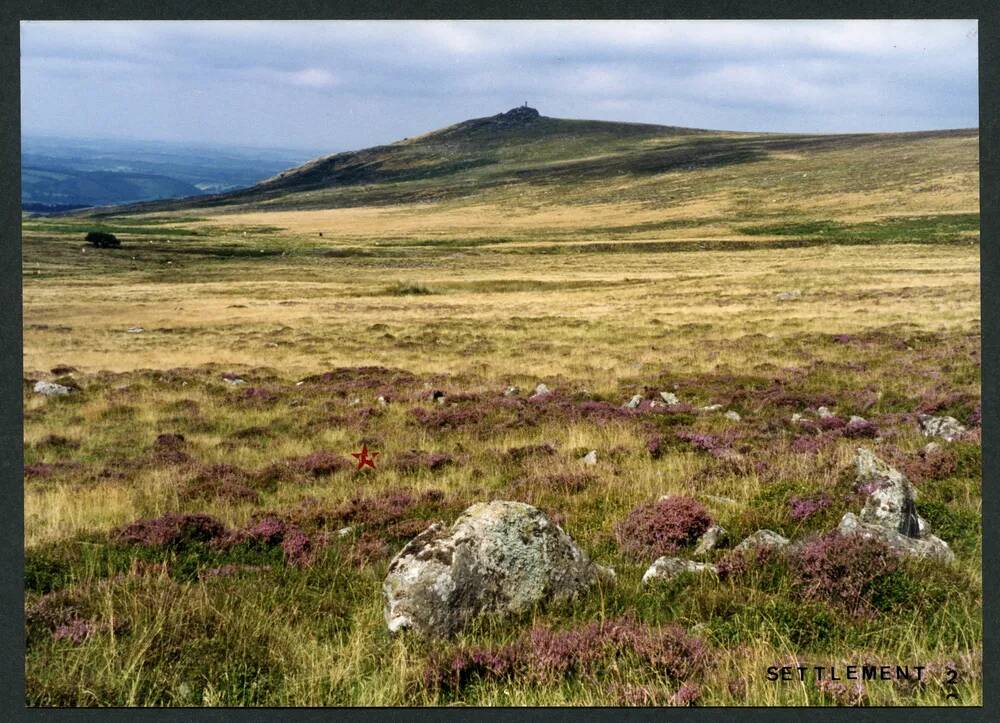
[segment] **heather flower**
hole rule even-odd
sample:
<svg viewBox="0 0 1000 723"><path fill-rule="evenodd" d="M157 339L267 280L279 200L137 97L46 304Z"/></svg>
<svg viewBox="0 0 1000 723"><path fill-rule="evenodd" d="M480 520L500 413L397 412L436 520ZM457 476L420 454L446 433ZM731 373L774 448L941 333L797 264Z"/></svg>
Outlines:
<svg viewBox="0 0 1000 723"><path fill-rule="evenodd" d="M207 543L223 539L227 532L225 526L216 518L203 514L168 514L159 518L138 520L115 531L113 538L120 543L129 544L139 544L150 547L181 547L193 543Z"/></svg>
<svg viewBox="0 0 1000 723"><path fill-rule="evenodd" d="M866 437L873 438L877 436L877 429L876 425L869 421L859 418L852 418L843 428L843 433L845 437L854 438L859 438Z"/></svg>
<svg viewBox="0 0 1000 723"><path fill-rule="evenodd" d="M738 700L745 700L748 688L748 681L744 678L740 677L728 681L727 688L732 697Z"/></svg>
<svg viewBox="0 0 1000 723"><path fill-rule="evenodd" d="M67 623L59 626L53 631L52 636L55 641L67 640L75 644L81 644L97 630L97 626L85 620L79 619L75 619Z"/></svg>
<svg viewBox="0 0 1000 723"><path fill-rule="evenodd" d="M725 457L731 455L732 451L728 442L717 436L684 430L678 430L675 434L678 439L688 442L697 450L706 452L718 457Z"/></svg>
<svg viewBox="0 0 1000 723"><path fill-rule="evenodd" d="M659 434L651 434L647 439L646 448L651 458L656 459L660 458L664 452L665 442L663 435Z"/></svg>
<svg viewBox="0 0 1000 723"><path fill-rule="evenodd" d="M617 526L618 540L626 551L637 557L654 558L675 551L685 545L695 542L712 524L712 518L702 504L693 498L674 496L641 506L633 510L626 519Z"/></svg>
<svg viewBox="0 0 1000 723"><path fill-rule="evenodd" d="M798 588L806 598L831 603L854 615L864 614L873 611L870 599L877 581L898 569L899 560L896 554L882 542L851 535L845 536L834 530L803 545L792 558L792 568Z"/></svg>
<svg viewBox="0 0 1000 723"><path fill-rule="evenodd" d="M672 706L685 707L694 705L701 695L701 687L694 683L684 683L670 698L668 702Z"/></svg>
<svg viewBox="0 0 1000 723"><path fill-rule="evenodd" d="M862 706L867 700L867 692L863 683L858 682L848 686L841 682L827 679L817 682L817 688L825 698L839 706Z"/></svg>
<svg viewBox="0 0 1000 723"><path fill-rule="evenodd" d="M309 537L301 530L297 528L291 528L284 533L281 545L285 560L289 563L298 566L302 566L310 563L312 548L312 542Z"/></svg>
<svg viewBox="0 0 1000 723"><path fill-rule="evenodd" d="M796 521L802 521L830 506L831 500L828 495L824 493L804 496L793 495L789 498L788 502L792 519Z"/></svg>

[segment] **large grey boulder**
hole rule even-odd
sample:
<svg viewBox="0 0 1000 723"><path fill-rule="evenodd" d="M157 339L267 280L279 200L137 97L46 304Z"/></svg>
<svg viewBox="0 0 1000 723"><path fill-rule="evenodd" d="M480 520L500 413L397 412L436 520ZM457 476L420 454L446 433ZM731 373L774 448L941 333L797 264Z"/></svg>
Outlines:
<svg viewBox="0 0 1000 723"><path fill-rule="evenodd" d="M72 390L68 387L60 384L46 381L38 381L34 386L34 391L45 396L65 396L71 393Z"/></svg>
<svg viewBox="0 0 1000 723"><path fill-rule="evenodd" d="M924 436L935 437L939 437L949 442L953 441L968 430L957 421L954 417L948 416L936 417L921 413L918 417L920 428Z"/></svg>
<svg viewBox="0 0 1000 723"><path fill-rule="evenodd" d="M706 572L717 573L716 565L696 562L680 558L664 556L654 561L644 574L642 580L642 584L647 584L652 580L670 580L685 572L701 573Z"/></svg>
<svg viewBox="0 0 1000 723"><path fill-rule="evenodd" d="M611 583L615 572L594 563L563 530L538 509L524 503L508 501L473 504L449 527L436 523L409 542L391 562L383 586L385 619L390 633L409 628L427 637L451 636L481 615L504 615L522 612L539 602L568 599L585 593L601 580Z"/></svg>
<svg viewBox="0 0 1000 723"><path fill-rule="evenodd" d="M947 543L932 534L920 538L910 537L888 527L865 523L857 516L847 511L836 529L843 535L859 535L866 539L879 539L893 549L903 554L919 557L928 557L947 562L953 562L955 557Z"/></svg>
<svg viewBox="0 0 1000 723"><path fill-rule="evenodd" d="M916 492L903 474L876 457L870 450L859 448L855 460L858 484L872 488L860 515L846 512L837 528L841 534L858 534L868 539L877 538L901 553L921 557L931 557L945 561L954 561L954 555L946 542L930 533L930 525L917 514L916 503Z"/></svg>
<svg viewBox="0 0 1000 723"><path fill-rule="evenodd" d="M929 524L917 515L915 503L916 493L906 476L877 457L867 448L858 448L855 456L856 480L858 485L871 490L860 516L861 522L882 526L910 537L919 537L930 532Z"/></svg>

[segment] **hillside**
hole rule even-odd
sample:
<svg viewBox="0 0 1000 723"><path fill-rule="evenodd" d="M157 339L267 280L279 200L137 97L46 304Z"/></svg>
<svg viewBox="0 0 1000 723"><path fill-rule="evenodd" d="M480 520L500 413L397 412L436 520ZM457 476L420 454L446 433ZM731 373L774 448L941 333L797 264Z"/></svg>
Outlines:
<svg viewBox="0 0 1000 723"><path fill-rule="evenodd" d="M644 230L680 223L688 229L701 227L718 236L720 220L738 215L744 222L792 213L812 221L872 220L888 214L978 213L978 133L976 129L886 134L816 135L738 133L651 125L548 118L529 108L516 108L506 113L467 121L387 145L321 157L240 191L180 200L97 210L98 215L204 209L207 213L294 212L408 205L423 219L421 230L431 233L479 235L476 218L486 219L492 234L500 218L514 231L522 221L535 230L553 228L552 218L539 218L539 211L570 207L579 223L570 227L575 234L594 226L587 217L605 220L596 225ZM265 224L306 232L336 232L350 214L321 215L270 216ZM366 228L376 236L392 231L376 218L365 217ZM455 212L467 216L457 223Z"/></svg>

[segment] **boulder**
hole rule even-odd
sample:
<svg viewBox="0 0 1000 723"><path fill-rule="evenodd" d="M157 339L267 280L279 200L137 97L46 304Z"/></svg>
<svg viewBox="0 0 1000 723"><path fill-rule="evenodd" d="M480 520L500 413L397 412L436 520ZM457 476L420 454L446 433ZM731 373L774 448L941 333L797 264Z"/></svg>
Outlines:
<svg viewBox="0 0 1000 723"><path fill-rule="evenodd" d="M449 527L436 523L409 542L391 562L383 586L385 620L390 632L411 629L426 637L452 636L480 616L518 614L541 602L569 599L585 593L600 581L613 582L615 572L594 563L561 528L535 507L512 500L473 504Z"/></svg>
<svg viewBox="0 0 1000 723"><path fill-rule="evenodd" d="M680 558L663 556L657 559L645 572L642 579L642 584L647 584L652 580L661 580L668 581L685 572L701 573L705 572L716 573L716 567L712 564L696 562Z"/></svg>
<svg viewBox="0 0 1000 723"><path fill-rule="evenodd" d="M670 392L661 392L660 395L662 399L666 404L670 405L674 405L679 404L679 399L674 393Z"/></svg>
<svg viewBox="0 0 1000 723"><path fill-rule="evenodd" d="M909 481L903 474L877 457L868 449L858 448L855 459L858 486L872 489L860 515L861 522L882 526L910 537L919 537L929 531L929 525L917 515L915 503L916 493Z"/></svg>
<svg viewBox="0 0 1000 723"><path fill-rule="evenodd" d="M733 549L740 551L761 547L772 547L779 548L787 546L790 541L786 538L770 530L764 529L757 531L746 538Z"/></svg>
<svg viewBox="0 0 1000 723"><path fill-rule="evenodd" d="M533 393L530 398L538 398L550 394L551 390L543 383L539 383L536 387Z"/></svg>
<svg viewBox="0 0 1000 723"><path fill-rule="evenodd" d="M836 529L843 535L860 535L866 539L879 539L893 549L903 554L919 557L928 557L947 562L953 562L955 557L947 543L932 534L927 534L919 538L911 537L885 526L865 523L857 515L847 511Z"/></svg>
<svg viewBox="0 0 1000 723"><path fill-rule="evenodd" d="M694 550L693 555L698 556L706 555L718 545L724 542L727 538L727 531L722 527L718 525L712 525L700 537Z"/></svg>
<svg viewBox="0 0 1000 723"><path fill-rule="evenodd" d="M33 388L35 392L47 396L66 396L72 391L69 387L56 383L45 381L37 381Z"/></svg>
<svg viewBox="0 0 1000 723"><path fill-rule="evenodd" d="M935 437L939 437L949 442L953 441L966 431L966 428L962 425L953 417L949 416L937 417L921 413L918 417L920 428L924 436Z"/></svg>

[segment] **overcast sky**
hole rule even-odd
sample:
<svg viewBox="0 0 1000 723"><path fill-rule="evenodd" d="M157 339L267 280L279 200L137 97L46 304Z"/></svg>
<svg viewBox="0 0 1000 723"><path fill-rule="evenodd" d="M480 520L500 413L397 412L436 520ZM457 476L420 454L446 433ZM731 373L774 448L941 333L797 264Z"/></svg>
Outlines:
<svg viewBox="0 0 1000 723"><path fill-rule="evenodd" d="M470 118L490 115L527 102L547 116L644 122L718 129L820 132L883 131L978 126L976 21L890 21L404 21L22 22L22 129L27 134L183 141L326 150L354 149L401 139Z"/></svg>

